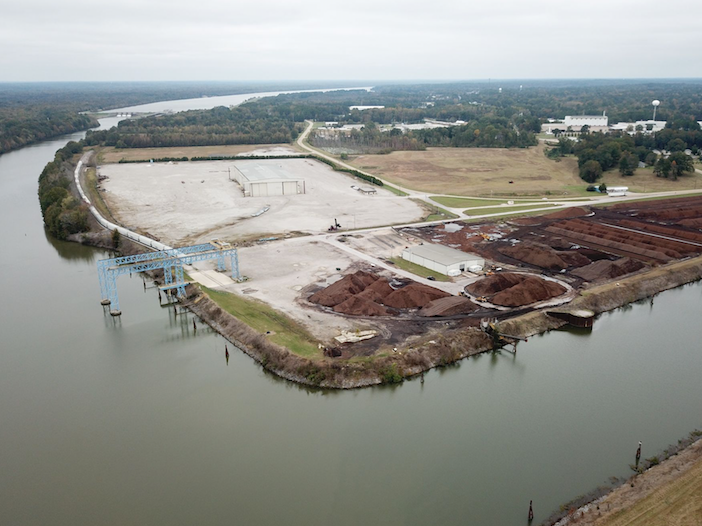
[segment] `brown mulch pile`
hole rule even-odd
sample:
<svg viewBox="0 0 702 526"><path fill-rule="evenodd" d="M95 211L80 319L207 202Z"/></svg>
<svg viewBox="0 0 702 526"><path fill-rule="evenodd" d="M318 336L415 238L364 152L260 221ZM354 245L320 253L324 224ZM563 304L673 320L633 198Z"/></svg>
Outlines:
<svg viewBox="0 0 702 526"><path fill-rule="evenodd" d="M389 285L388 280L372 273L359 270L352 274L346 275L340 280L310 296L308 301L328 307L332 307L335 312L351 315L362 316L384 316L393 314L390 309L416 309L421 308L433 301L438 299L452 296L447 293L429 286L413 282L401 288L395 290Z"/></svg>
<svg viewBox="0 0 702 526"><path fill-rule="evenodd" d="M345 314L363 316L384 316L389 314L386 308L374 301L362 298L357 295L356 296L352 296L343 302L335 306L333 310L336 312Z"/></svg>
<svg viewBox="0 0 702 526"><path fill-rule="evenodd" d="M352 296L361 292L369 285L375 282L378 278L376 275L359 270L353 274L348 275L324 289L316 293L309 298L310 302L329 307L333 307L347 300Z"/></svg>
<svg viewBox="0 0 702 526"><path fill-rule="evenodd" d="M517 245L499 248L498 251L503 254L515 259L532 265L551 270L557 271L571 267L578 267L590 264L590 260L585 256L576 252L564 251L558 251L549 246L535 243L521 243Z"/></svg>
<svg viewBox="0 0 702 526"><path fill-rule="evenodd" d="M642 269L645 265L640 261L625 257L616 261L604 260L597 261L586 266L575 270L571 273L587 281L595 281L599 279L613 279Z"/></svg>
<svg viewBox="0 0 702 526"><path fill-rule="evenodd" d="M450 297L441 298L434 300L425 305L419 312L420 316L428 317L447 316L451 316L463 314L468 314L480 308L467 298L462 296L448 296Z"/></svg>
<svg viewBox="0 0 702 526"><path fill-rule="evenodd" d="M484 278L468 286L468 291L475 296L486 296L492 304L510 307L522 306L556 297L566 292L565 288L557 283L545 280L533 275L510 273L500 273Z"/></svg>
<svg viewBox="0 0 702 526"><path fill-rule="evenodd" d="M418 283L412 283L402 288L394 291L383 300L383 303L388 306L400 309L406 309L419 308L436 299L451 296L451 295L443 291Z"/></svg>

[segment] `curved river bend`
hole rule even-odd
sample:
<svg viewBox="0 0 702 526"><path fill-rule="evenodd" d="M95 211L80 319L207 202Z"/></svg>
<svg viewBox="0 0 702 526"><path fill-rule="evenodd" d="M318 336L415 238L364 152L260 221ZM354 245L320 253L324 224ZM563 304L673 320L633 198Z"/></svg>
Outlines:
<svg viewBox="0 0 702 526"><path fill-rule="evenodd" d="M535 500L536 524L565 501L605 483L610 475L628 475L638 440L644 441L644 456L651 456L702 424L702 351L702 325L695 322L702 306L702 285L691 285L659 295L652 306L646 302L600 316L591 334L554 332L520 344L518 354L486 354L426 375L426 382L411 381L397 387L340 392L309 391L266 374L242 353L233 352L227 367L222 338L201 326L194 334L190 315L159 307L155 289L145 290L138 276L119 280L123 317L114 320L101 309L95 263L107 253L46 237L37 200L37 177L54 152L77 134L0 156L0 210L1 218L0 282L4 297L1 316L0 385L0 515L4 525L196 524L317 525L525 524L529 499Z"/></svg>

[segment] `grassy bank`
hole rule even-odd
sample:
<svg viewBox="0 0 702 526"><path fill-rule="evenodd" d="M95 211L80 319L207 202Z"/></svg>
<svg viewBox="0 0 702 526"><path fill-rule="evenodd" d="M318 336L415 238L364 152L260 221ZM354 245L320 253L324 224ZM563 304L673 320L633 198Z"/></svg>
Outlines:
<svg viewBox="0 0 702 526"><path fill-rule="evenodd" d="M322 356L315 339L300 325L288 317L261 302L244 298L236 294L221 292L202 286L202 288L213 301L224 310L260 333L267 334L270 340L288 349L295 354L309 358L317 358Z"/></svg>

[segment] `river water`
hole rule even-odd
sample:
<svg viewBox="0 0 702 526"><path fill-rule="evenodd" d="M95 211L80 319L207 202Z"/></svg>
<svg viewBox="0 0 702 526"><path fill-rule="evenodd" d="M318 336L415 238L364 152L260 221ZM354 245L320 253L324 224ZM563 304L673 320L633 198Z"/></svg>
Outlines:
<svg viewBox="0 0 702 526"><path fill-rule="evenodd" d="M520 344L518 354L488 353L427 374L425 385L413 380L398 386L342 392L311 391L266 374L251 359L232 348L228 366L224 359L224 339L202 326L194 334L191 315L159 307L156 289L145 289L140 277L122 277L118 285L123 316L113 320L101 307L95 264L106 252L46 237L36 195L38 174L55 151L76 134L0 156L0 213L1 220L0 283L4 296L0 318L0 523L11 525L231 525L360 525L498 525L525 524L529 500L534 499L536 524L560 504L603 483L612 475L628 476L638 440L644 441L644 456L651 456L702 424L701 325L694 322L702 306L702 285L690 285L659 295L652 306L646 302L600 316L591 333L555 331Z"/></svg>

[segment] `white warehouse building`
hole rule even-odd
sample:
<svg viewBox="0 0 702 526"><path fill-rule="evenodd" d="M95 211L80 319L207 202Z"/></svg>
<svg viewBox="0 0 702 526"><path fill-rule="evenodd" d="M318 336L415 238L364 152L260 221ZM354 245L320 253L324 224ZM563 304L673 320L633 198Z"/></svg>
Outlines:
<svg viewBox="0 0 702 526"><path fill-rule="evenodd" d="M292 176L280 165L274 161L252 162L243 162L234 165L234 169L231 174L240 185L245 197L261 197L306 194L304 179L296 178Z"/></svg>
<svg viewBox="0 0 702 526"><path fill-rule="evenodd" d="M477 267L483 268L485 264L485 258L442 245L425 243L424 244L406 249L402 253L403 259L445 275L458 275L462 272L471 269L477 271Z"/></svg>

